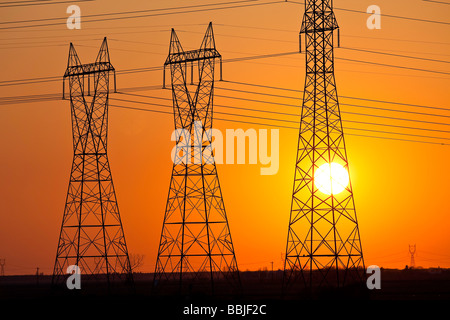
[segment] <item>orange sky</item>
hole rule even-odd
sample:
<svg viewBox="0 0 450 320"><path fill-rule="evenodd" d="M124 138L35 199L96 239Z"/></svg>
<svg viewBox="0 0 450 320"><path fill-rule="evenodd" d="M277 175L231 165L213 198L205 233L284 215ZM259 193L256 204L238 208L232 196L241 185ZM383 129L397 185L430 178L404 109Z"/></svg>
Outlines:
<svg viewBox="0 0 450 320"><path fill-rule="evenodd" d="M3 30L0 35L0 81L63 75L67 63L68 45L72 40L83 64L93 62L104 36L108 37L111 61L117 70L162 66L167 55L171 27L175 27L185 51L199 46L208 23L213 22L217 49L225 59L298 50L298 35L304 6L287 2L262 6L91 23L82 23L82 30L68 30L64 25L23 29ZM402 138L401 136L344 130L353 189L366 266L373 264L385 267L402 268L409 263L408 244L417 244L416 265L450 267L450 203L448 192L450 185L450 146L406 142L354 136L350 133ZM0 106L0 258L6 258L5 274L33 274L37 267L49 275L53 268L72 159L72 139L69 101L58 100ZM156 258L170 178L173 120L171 115L110 108L109 119L109 158L129 253L145 254L143 271L153 271ZM275 267L282 268L281 254L285 251L298 131L280 128L280 169L275 176L260 176L260 165L218 165L219 176L239 267L243 270ZM340 49L335 49L336 81L341 104L356 104L450 116L450 112L348 99L342 96L349 96L445 108L449 107L449 75L349 62L340 58L363 60L445 72L450 71L447 63L409 59ZM447 61L450 54L450 25L382 17L382 30L367 30L366 15L336 9L335 13L341 29L341 46L366 49ZM304 54L223 64L224 79L302 90L304 83ZM365 11L369 5L377 4L385 14L448 22L450 6L407 0L387 1L335 0L335 7ZM79 3L82 15L184 6L186 1L142 2L99 1ZM344 126L450 138L446 133L353 124L350 120L382 123L449 131L448 126L374 118L343 113ZM232 96L273 101L270 105L220 97L231 93L217 88L215 104L300 114L300 109L276 105L294 103L292 99L273 98L233 92ZM65 3L45 6L0 8L2 22L67 16ZM62 82L0 87L0 97L61 92ZM158 71L118 75L117 88L162 84L162 73ZM450 124L448 118L385 112L342 105L340 111L366 113ZM213 125L224 133L226 129L273 128L218 120ZM170 90L155 89L141 94L170 98ZM265 90L218 82L217 87L256 91ZM132 104L111 99L110 103L146 108L144 104ZM214 1L189 1L189 5L222 2ZM294 92L266 91L270 93L295 96ZM148 106L165 112L171 109ZM216 111L235 112L217 107ZM110 98L125 98L112 94Z"/></svg>

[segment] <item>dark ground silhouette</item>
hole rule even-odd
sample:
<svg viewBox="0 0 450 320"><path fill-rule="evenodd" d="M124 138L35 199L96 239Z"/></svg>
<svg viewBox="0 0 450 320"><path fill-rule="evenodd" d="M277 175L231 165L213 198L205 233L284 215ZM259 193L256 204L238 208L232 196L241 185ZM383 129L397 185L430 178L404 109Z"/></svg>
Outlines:
<svg viewBox="0 0 450 320"><path fill-rule="evenodd" d="M202 292L201 288L189 287L190 293L178 294L178 285L174 284L166 293L157 293L152 290L153 275L149 273L133 273L134 287L120 283L108 288L104 282L85 283L81 277L81 290L70 290L65 287L51 287L51 275L38 275L6 276L0 277L0 304L19 302L22 303L35 302L57 305L72 303L84 306L92 304L109 308L118 304L137 303L153 314L160 314L162 319L183 319L188 317L182 313L186 309L204 306L217 306L217 312L214 318L256 319L283 319L313 305L320 312L331 312L331 306L335 305L352 306L356 303L362 306L370 307L381 301L400 303L404 301L438 301L447 305L450 300L450 269L411 269L407 270L381 269L381 290L369 290L365 285L358 287L316 289L312 295L300 286L296 295L281 296L282 271L249 271L240 273L242 291L223 294L218 283L215 295L206 292ZM228 315L228 305L252 305L250 314ZM196 318L211 318L211 315L200 315ZM265 314L252 313L257 309Z"/></svg>

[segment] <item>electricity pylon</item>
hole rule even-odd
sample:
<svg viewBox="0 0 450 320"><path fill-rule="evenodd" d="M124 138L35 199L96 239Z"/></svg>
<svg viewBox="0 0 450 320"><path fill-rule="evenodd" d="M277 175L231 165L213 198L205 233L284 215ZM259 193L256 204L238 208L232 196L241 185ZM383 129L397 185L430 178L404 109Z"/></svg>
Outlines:
<svg viewBox="0 0 450 320"><path fill-rule="evenodd" d="M4 267L6 262L6 259L2 258L1 260L0 258L0 276L4 276L5 275L4 271Z"/></svg>
<svg viewBox="0 0 450 320"><path fill-rule="evenodd" d="M158 252L154 278L155 288L162 288L162 282L176 284L181 292L188 288L195 286L214 293L217 287L225 285L230 288L239 290L240 282L237 263L213 154L211 129L213 118L214 69L217 58L221 63L221 56L216 49L212 26L210 22L199 50L184 51L174 29L171 33L169 54L163 67L170 66L175 129L177 133L176 150L173 159L173 168ZM191 83L193 83L194 63L198 71L198 83L192 86L196 92L191 96L187 83L188 62L191 68Z"/></svg>
<svg viewBox="0 0 450 320"><path fill-rule="evenodd" d="M415 244L413 245L409 245L410 261L410 268L415 268L415 256L416 250L416 246Z"/></svg>
<svg viewBox="0 0 450 320"><path fill-rule="evenodd" d="M77 265L80 269L82 279L99 279L106 280L109 286L112 281L119 280L131 280L131 271L129 258L107 155L108 106L109 90L109 78L111 71L115 75L115 70L111 63L106 38L104 38L95 62L88 64L82 64L71 42L69 52L68 65L63 79L69 81L72 125L73 145L74 154L67 195L55 262L52 283L57 284L64 280L68 265Z"/></svg>
<svg viewBox="0 0 450 320"><path fill-rule="evenodd" d="M318 189L316 173L323 164L328 165L330 176L330 185L333 190L331 164L336 163L348 173L349 169L334 74L333 33L339 28L333 12L332 0L305 0L305 11L300 34L306 34L306 74L297 153L294 183L287 240L283 283L285 290L299 280L308 288L326 286L334 286L341 287L354 280L361 281L364 275L364 264L358 224L350 179L348 184L342 192L327 194Z"/></svg>

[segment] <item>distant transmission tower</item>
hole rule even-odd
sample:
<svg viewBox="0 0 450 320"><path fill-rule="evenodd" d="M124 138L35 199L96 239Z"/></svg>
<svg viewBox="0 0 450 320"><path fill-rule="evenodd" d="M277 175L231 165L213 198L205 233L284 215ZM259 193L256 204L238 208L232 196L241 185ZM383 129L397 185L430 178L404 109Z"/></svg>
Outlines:
<svg viewBox="0 0 450 320"><path fill-rule="evenodd" d="M199 50L184 51L174 30L172 28L169 54L163 67L170 66L175 129L185 131L177 136L177 144L157 259L154 278L155 288L161 288L161 282L170 282L183 291L194 286L214 293L216 288L222 285L234 289L239 289L240 285L238 268L215 163L212 153L212 137L211 133L213 114L214 69L216 59L221 60L221 56L216 49L212 26L210 22ZM198 73L198 83L193 87L195 91L192 96L187 85L187 76L188 62L191 69L191 83L193 83L194 62Z"/></svg>
<svg viewBox="0 0 450 320"><path fill-rule="evenodd" d="M62 282L66 276L66 270L69 265L77 265L80 269L83 279L105 279L109 284L114 280L131 280L131 271L129 258L117 202L107 155L107 145L109 78L111 72L115 74L115 70L110 61L107 42L105 37L98 53L95 63L82 64L71 42L69 52L68 65L63 79L69 81L74 155L68 190L52 279L54 284ZM94 90L91 95L91 84Z"/></svg>
<svg viewBox="0 0 450 320"><path fill-rule="evenodd" d="M291 207L286 250L283 287L287 289L300 279L308 289L314 286L333 286L341 287L356 280L361 283L364 273L363 255L351 184L348 174L349 170L334 73L333 35L338 26L333 10L332 0L305 0L305 12L300 33L306 36L306 73L293 192ZM341 192L337 192L338 183L334 181L334 167L340 168L348 178ZM319 175L320 170L328 175L325 180L330 186L321 190Z"/></svg>
<svg viewBox="0 0 450 320"><path fill-rule="evenodd" d="M415 268L415 256L416 250L416 246L415 244L413 245L409 245L410 261L410 268Z"/></svg>
<svg viewBox="0 0 450 320"><path fill-rule="evenodd" d="M4 267L6 262L6 259L2 258L0 260L0 276L4 276L5 275L4 271Z"/></svg>

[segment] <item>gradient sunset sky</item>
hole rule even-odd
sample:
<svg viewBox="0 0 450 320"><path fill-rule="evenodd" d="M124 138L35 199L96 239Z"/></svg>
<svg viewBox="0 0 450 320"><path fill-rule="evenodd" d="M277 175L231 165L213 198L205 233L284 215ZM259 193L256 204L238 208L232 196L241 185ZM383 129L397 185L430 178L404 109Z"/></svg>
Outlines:
<svg viewBox="0 0 450 320"><path fill-rule="evenodd" d="M305 74L304 53L269 58L225 62L237 58L298 51L298 35L304 11L303 4L269 0L253 1L115 1L97 0L84 2L54 1L60 4L8 7L0 1L0 69L0 258L6 259L5 274L32 274L37 268L48 275L52 272L58 241L73 154L69 101L60 99L9 104L5 97L61 93L62 80L13 85L7 81L62 76L66 68L69 45L72 41L83 64L94 62L103 37L107 37L112 63L118 72L117 81L118 90L147 85L154 89L135 93L160 98L171 99L171 91L162 89L162 70L119 74L120 70L162 66L168 53L170 30L174 28L185 50L198 49L209 21L213 23L216 45L223 58L223 82L217 82L214 101L217 118L269 123L275 126L267 126L220 120L213 122L216 129L274 129L280 124L280 167L276 175L260 176L260 164L218 164L218 172L239 268L253 270L266 267L282 268L282 255L285 251L299 129L281 128L298 124L223 115L218 112L224 112L296 121L300 118L226 109L219 106L230 106L280 112L300 115L301 93L248 86L236 82L303 90ZM354 196L366 266L373 265L389 268L404 268L410 261L408 245L417 244L416 265L426 267L450 267L450 102L450 4L413 0L334 0L335 14L340 27L341 47L335 49L335 69ZM172 115L111 107L109 111L108 154L129 253L145 255L144 264L139 271L153 272L170 181L173 120ZM126 102L127 96L113 93L109 104L170 112L171 101L153 98L131 98L141 103ZM220 10L180 9L108 16L103 14L212 4L227 3L214 8L235 7ZM67 8L71 4L80 5L82 17L80 31L66 28ZM381 30L369 30L365 24L369 14L363 13L371 5L379 5L381 12ZM98 14L103 18L138 16L131 19L97 21L85 16ZM259 95L241 91L263 92L292 98ZM163 104L170 107L146 106L146 102ZM34 24L52 24L25 28L19 27ZM428 142L424 143L396 140L392 138ZM8 23L31 20L35 22Z"/></svg>

